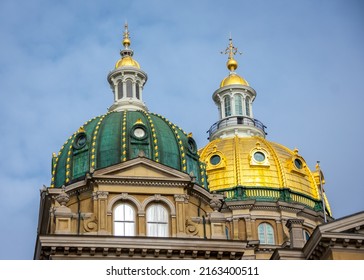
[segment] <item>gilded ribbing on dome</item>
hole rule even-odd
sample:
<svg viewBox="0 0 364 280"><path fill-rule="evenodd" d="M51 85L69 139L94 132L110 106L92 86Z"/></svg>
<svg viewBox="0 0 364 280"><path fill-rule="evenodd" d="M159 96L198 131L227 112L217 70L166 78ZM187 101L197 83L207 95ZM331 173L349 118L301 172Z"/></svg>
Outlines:
<svg viewBox="0 0 364 280"><path fill-rule="evenodd" d="M239 154L240 156L239 149L239 140L237 136L235 136L234 139L234 158L235 162L234 169L235 169L234 172L236 174L235 177L235 186L242 185L240 172L241 168L240 159Z"/></svg>
<svg viewBox="0 0 364 280"><path fill-rule="evenodd" d="M74 142L75 137L77 132L76 131L73 135L71 142L71 146L70 144L67 154L66 167L66 183L69 183L71 176L71 164L72 150L72 146Z"/></svg>
<svg viewBox="0 0 364 280"><path fill-rule="evenodd" d="M186 155L184 150L183 143L178 133L177 129L181 131L186 137L187 135L188 134L181 129L181 128L174 124L164 117L160 115L156 115L164 119L173 132L175 136L176 137L180 152L182 169L185 173L187 170L186 159Z"/></svg>
<svg viewBox="0 0 364 280"><path fill-rule="evenodd" d="M121 161L123 162L127 160L127 156L126 139L126 133L127 115L127 111L124 111L123 114L122 126L121 135Z"/></svg>
<svg viewBox="0 0 364 280"><path fill-rule="evenodd" d="M93 132L92 136L92 140L91 149L92 147L91 154L91 167L95 169L96 163L97 152L96 154L97 146L97 142L98 134L100 126L106 115L107 115L111 112L109 112L104 115L101 116Z"/></svg>
<svg viewBox="0 0 364 280"><path fill-rule="evenodd" d="M158 145L158 141L154 125L153 121L149 114L147 112L143 112L146 116L149 122L151 128L152 134L152 140L154 153L154 157L156 162L159 162L159 156Z"/></svg>
<svg viewBox="0 0 364 280"><path fill-rule="evenodd" d="M71 135L65 142L62 146L56 157L52 160L53 166L52 174L51 185L52 188L55 187L55 177L59 161L59 157L60 157L64 149L68 144L68 142L72 139L73 135Z"/></svg>

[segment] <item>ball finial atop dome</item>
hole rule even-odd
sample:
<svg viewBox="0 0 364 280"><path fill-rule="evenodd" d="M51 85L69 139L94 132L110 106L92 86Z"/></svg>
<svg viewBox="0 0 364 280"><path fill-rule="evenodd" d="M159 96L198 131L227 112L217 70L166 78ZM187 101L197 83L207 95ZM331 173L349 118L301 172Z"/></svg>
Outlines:
<svg viewBox="0 0 364 280"><path fill-rule="evenodd" d="M237 51L239 50L233 45L231 36L230 35L229 41L229 45L224 52L220 52L227 55L228 53L228 60L226 64L227 67L230 72L228 76L222 80L221 84L220 82L220 87L223 87L229 85L235 84L239 84L249 86L249 85L245 79L235 73L235 71L238 67L238 62L234 59L234 55L237 53L241 54L242 53Z"/></svg>

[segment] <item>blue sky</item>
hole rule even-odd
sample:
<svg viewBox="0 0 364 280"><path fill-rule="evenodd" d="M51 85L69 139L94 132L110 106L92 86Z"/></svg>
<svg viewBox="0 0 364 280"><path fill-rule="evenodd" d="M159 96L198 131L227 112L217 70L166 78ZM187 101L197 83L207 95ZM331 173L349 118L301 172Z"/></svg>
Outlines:
<svg viewBox="0 0 364 280"><path fill-rule="evenodd" d="M39 190L43 185L50 186L51 152L57 152L68 137L89 119L105 113L113 100L106 76L119 58L124 23L128 20L134 56L149 77L142 96L150 111L161 114L188 132L192 131L199 148L207 143L207 131L218 118L217 108L210 97L227 73L225 56L220 54L227 46L230 33L235 44L243 54L237 58L239 65L238 71L258 93L253 106L253 115L268 127L268 140L280 143L292 149L297 147L311 169L320 161L326 180L326 190L335 219L364 209L363 159L364 99L363 85L364 75L364 5L362 1L349 0L203 1L188 0L180 1L99 1L1 0L0 5L0 113L2 136L1 140L0 183L1 243L0 259L32 259L35 243L39 201Z"/></svg>

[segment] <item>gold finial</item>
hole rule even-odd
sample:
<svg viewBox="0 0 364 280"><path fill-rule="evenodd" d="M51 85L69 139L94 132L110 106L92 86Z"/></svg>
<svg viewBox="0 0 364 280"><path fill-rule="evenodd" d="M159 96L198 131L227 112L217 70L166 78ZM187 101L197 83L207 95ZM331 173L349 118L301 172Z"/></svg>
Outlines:
<svg viewBox="0 0 364 280"><path fill-rule="evenodd" d="M317 161L316 166L315 167L317 171L320 171L320 161Z"/></svg>
<svg viewBox="0 0 364 280"><path fill-rule="evenodd" d="M82 126L78 129L77 133L84 133L85 131L84 127Z"/></svg>
<svg viewBox="0 0 364 280"><path fill-rule="evenodd" d="M128 46L129 48L131 42L130 40L128 28L128 23L126 22L124 26L123 40L123 44L126 49L128 49Z"/></svg>
<svg viewBox="0 0 364 280"><path fill-rule="evenodd" d="M141 119L140 117L138 120L137 118L137 120L134 124L134 125L139 124L144 124L142 120Z"/></svg>
<svg viewBox="0 0 364 280"><path fill-rule="evenodd" d="M232 72L236 70L238 66L238 64L236 60L235 61L234 56L236 53L243 54L240 52L238 52L238 50L233 44L231 34L229 40L229 44L228 46L224 52L220 52L223 54L228 54L227 68Z"/></svg>

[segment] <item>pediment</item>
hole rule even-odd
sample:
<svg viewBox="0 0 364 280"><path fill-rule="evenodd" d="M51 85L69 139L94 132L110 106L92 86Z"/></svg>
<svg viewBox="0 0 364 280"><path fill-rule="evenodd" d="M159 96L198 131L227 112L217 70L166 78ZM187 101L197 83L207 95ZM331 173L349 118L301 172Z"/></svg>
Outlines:
<svg viewBox="0 0 364 280"><path fill-rule="evenodd" d="M183 180L191 180L190 176L187 174L145 158L141 157L122 163L111 166L103 169L97 170L93 173L95 177L112 178L146 178L150 179Z"/></svg>
<svg viewBox="0 0 364 280"><path fill-rule="evenodd" d="M364 212L360 212L355 214L341 218L327 224L323 225L320 226L320 231L323 233L356 233L363 234L364 232Z"/></svg>

